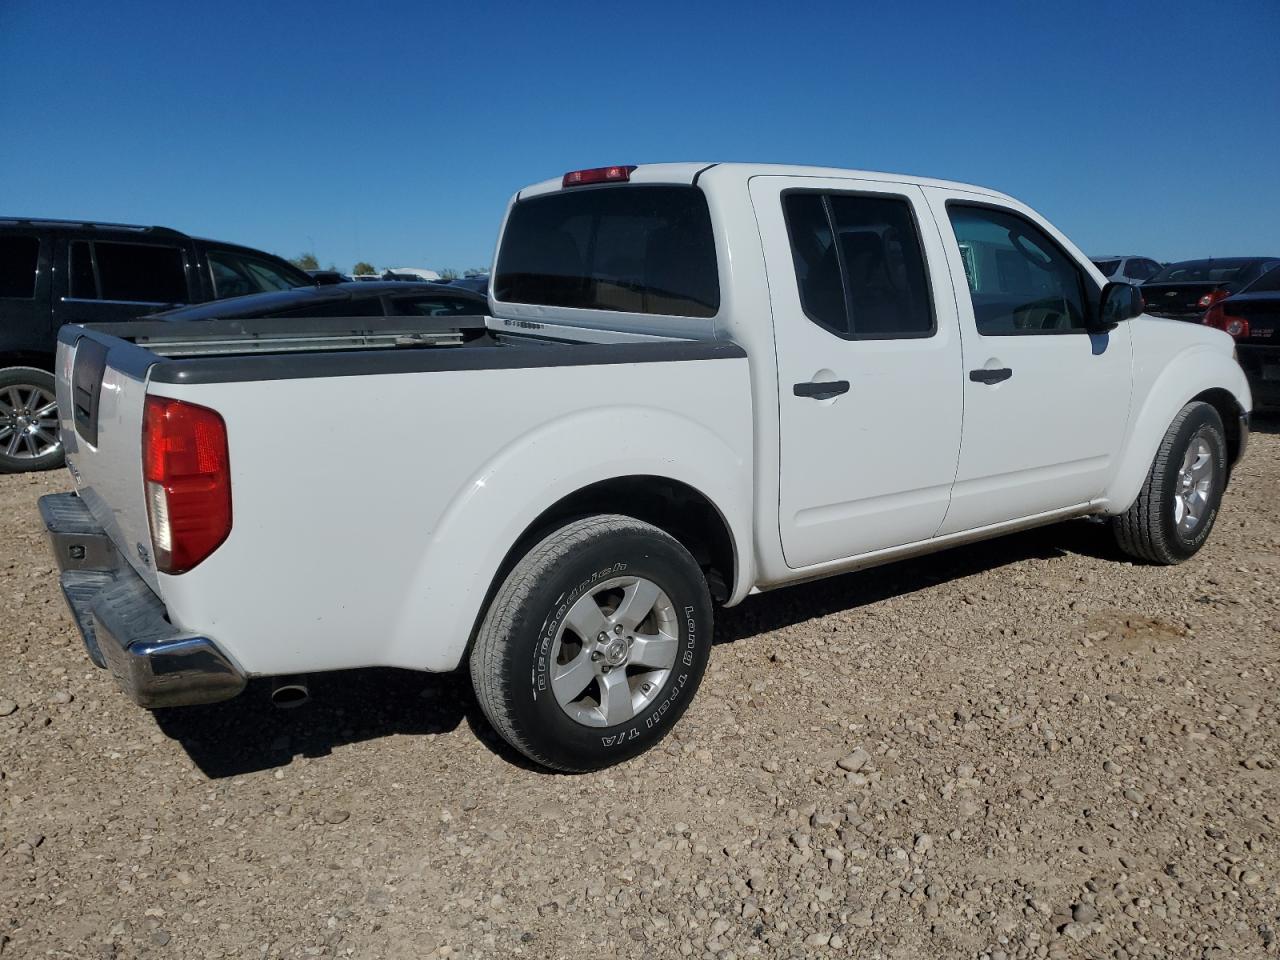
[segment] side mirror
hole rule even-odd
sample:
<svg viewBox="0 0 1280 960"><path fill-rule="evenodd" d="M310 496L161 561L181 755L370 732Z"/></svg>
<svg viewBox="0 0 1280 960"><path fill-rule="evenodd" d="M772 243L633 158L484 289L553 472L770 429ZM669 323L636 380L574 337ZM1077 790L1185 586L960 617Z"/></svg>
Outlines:
<svg viewBox="0 0 1280 960"><path fill-rule="evenodd" d="M1124 282L1109 282L1104 286L1101 296L1096 327L1100 331L1109 330L1121 322L1141 315L1146 306L1138 286Z"/></svg>

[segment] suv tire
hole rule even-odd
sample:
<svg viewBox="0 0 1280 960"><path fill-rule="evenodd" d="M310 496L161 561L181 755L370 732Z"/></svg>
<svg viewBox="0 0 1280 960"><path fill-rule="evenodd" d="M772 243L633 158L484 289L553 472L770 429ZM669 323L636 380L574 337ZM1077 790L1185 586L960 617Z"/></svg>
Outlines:
<svg viewBox="0 0 1280 960"><path fill-rule="evenodd" d="M57 468L64 463L64 452L59 431L54 379L49 372L33 367L18 366L0 369L0 473L16 473Z"/></svg>

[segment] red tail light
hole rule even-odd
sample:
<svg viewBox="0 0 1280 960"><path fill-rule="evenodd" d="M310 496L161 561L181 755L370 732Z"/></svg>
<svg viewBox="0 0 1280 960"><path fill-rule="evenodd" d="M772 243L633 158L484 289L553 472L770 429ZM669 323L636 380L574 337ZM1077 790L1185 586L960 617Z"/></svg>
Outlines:
<svg viewBox="0 0 1280 960"><path fill-rule="evenodd" d="M1224 331L1237 339L1248 338L1250 331L1249 322L1246 318L1228 312L1228 306L1220 302L1215 302L1206 313L1203 320L1204 324Z"/></svg>
<svg viewBox="0 0 1280 960"><path fill-rule="evenodd" d="M632 172L637 168L634 164L627 166L612 166L588 169L570 172L565 174L562 181L562 187L566 187L607 182L628 182Z"/></svg>
<svg viewBox="0 0 1280 960"><path fill-rule="evenodd" d="M222 416L210 409L170 398L146 397L142 435L146 497L156 569L173 575L190 570L210 555L229 535L232 523L230 474L226 428Z"/></svg>
<svg viewBox="0 0 1280 960"><path fill-rule="evenodd" d="M1221 289L1216 289L1198 299L1198 307L1207 309L1211 307L1220 300L1224 299L1230 295L1229 291Z"/></svg>

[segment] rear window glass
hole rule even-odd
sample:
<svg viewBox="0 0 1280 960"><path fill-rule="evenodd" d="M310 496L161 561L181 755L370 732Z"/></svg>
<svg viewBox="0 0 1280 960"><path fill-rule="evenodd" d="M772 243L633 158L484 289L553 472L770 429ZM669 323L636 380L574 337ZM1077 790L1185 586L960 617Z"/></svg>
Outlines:
<svg viewBox="0 0 1280 960"><path fill-rule="evenodd" d="M429 317L475 315L485 314L487 308L486 304L465 298L442 296L395 297L392 301L394 314L405 316L424 316Z"/></svg>
<svg viewBox="0 0 1280 960"><path fill-rule="evenodd" d="M1270 292L1280 292L1280 266L1272 269L1261 277L1247 289L1247 292L1253 293Z"/></svg>
<svg viewBox="0 0 1280 960"><path fill-rule="evenodd" d="M1241 259L1215 259L1175 263L1167 265L1153 278L1153 282L1220 282L1227 283L1240 279L1258 265L1258 261Z"/></svg>
<svg viewBox="0 0 1280 960"><path fill-rule="evenodd" d="M637 185L569 190L518 202L511 211L503 238L494 285L495 296L499 301L636 313L700 317L715 316L720 302L716 255L708 207L703 192L692 186Z"/></svg>
<svg viewBox="0 0 1280 960"><path fill-rule="evenodd" d="M36 237L10 236L0 238L0 298L31 299L35 297L36 277L39 249L39 241Z"/></svg>
<svg viewBox="0 0 1280 960"><path fill-rule="evenodd" d="M1148 260L1130 260L1126 266L1125 271L1126 276L1132 279L1142 281L1149 279L1161 270L1160 265Z"/></svg>
<svg viewBox="0 0 1280 960"><path fill-rule="evenodd" d="M185 303L188 298L183 252L175 247L98 241L93 244L97 267L100 299L107 300L152 303Z"/></svg>
<svg viewBox="0 0 1280 960"><path fill-rule="evenodd" d="M345 317L360 318L384 316L381 298L376 297L364 297L323 301L270 314L268 316L284 318L312 318Z"/></svg>

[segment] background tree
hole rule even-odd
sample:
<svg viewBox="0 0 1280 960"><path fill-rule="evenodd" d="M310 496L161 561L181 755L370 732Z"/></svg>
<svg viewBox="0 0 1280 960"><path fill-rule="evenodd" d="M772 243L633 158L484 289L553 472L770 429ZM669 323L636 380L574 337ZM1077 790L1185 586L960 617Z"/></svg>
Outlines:
<svg viewBox="0 0 1280 960"><path fill-rule="evenodd" d="M446 280L452 280L457 279L459 275L457 270L452 268L443 268L438 271L441 279Z"/></svg>
<svg viewBox="0 0 1280 960"><path fill-rule="evenodd" d="M300 269L305 270L315 270L319 269L319 263L317 258L313 253L307 252L290 259L291 263Z"/></svg>
<svg viewBox="0 0 1280 960"><path fill-rule="evenodd" d="M362 261L355 264L352 271L353 275L367 275L376 274L377 272L374 266L367 262Z"/></svg>
<svg viewBox="0 0 1280 960"><path fill-rule="evenodd" d="M487 275L489 271L489 267L472 267L464 271L464 277L474 277Z"/></svg>

